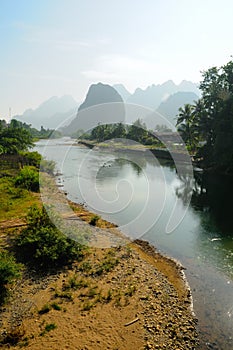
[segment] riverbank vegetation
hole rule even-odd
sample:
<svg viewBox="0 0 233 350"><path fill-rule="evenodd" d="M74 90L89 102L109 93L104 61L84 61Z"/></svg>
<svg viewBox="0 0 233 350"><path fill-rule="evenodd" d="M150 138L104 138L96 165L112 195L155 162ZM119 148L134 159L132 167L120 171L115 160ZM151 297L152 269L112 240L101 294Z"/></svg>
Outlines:
<svg viewBox="0 0 233 350"><path fill-rule="evenodd" d="M81 134L81 138L86 140L95 141L99 143L107 140L118 139L125 139L132 140L146 146L149 145L149 146L164 147L162 143L155 136L155 132L151 130L148 130L146 124L141 119L137 119L132 125L126 125L122 123L110 124L100 124L92 129L90 133ZM165 131L170 131L170 129L167 129L164 125ZM160 129L161 132L161 126Z"/></svg>
<svg viewBox="0 0 233 350"><path fill-rule="evenodd" d="M13 119L8 123L4 120L0 120L0 154L18 154L22 151L25 151L33 147L33 142L39 139L54 138L61 137L61 133L57 131L50 129L44 129L42 125L40 130L31 127L31 125L24 123L14 119Z"/></svg>
<svg viewBox="0 0 233 350"><path fill-rule="evenodd" d="M205 169L227 173L233 173L233 61L229 61L228 63L220 67L213 67L202 73L203 79L200 83L200 88L202 95L200 99L193 104L187 104L179 110L177 122L178 130L190 151L194 152L196 158L199 162L200 166Z"/></svg>
<svg viewBox="0 0 233 350"><path fill-rule="evenodd" d="M195 321L190 309L191 301L179 268L175 263L150 250L148 254L135 244L106 249L86 248L59 232L50 220L38 194L33 187L28 186L28 177L21 174L22 170L28 167L34 171L39 171L39 156L35 153L29 155L27 151L23 154L4 154L0 156L0 186L3 186L2 202L7 200L9 204L1 212L0 226L1 230L0 249L0 282L1 322L0 343L2 347L18 349L25 347L32 349L41 348L58 348L79 346L97 349L100 343L105 348L114 348L117 339L117 349L151 348L155 342L163 349L183 348L192 349L197 340ZM112 225L106 226L102 219L90 213L87 222L92 223L88 229L99 230L103 227L112 227ZM74 214L83 217L84 211L79 212L79 208L73 204ZM89 330L87 335L83 333L82 327ZM180 335L185 329L185 339ZM21 179L19 188L17 177Z"/></svg>
<svg viewBox="0 0 233 350"><path fill-rule="evenodd" d="M0 214L1 242L0 240L0 304L3 303L8 295L9 288L16 279L20 277L20 272L26 265L35 266L36 270L41 269L45 272L68 264L74 260L82 259L83 249L79 244L63 235L50 221L46 211L43 207L38 193L39 189L39 164L40 155L35 152L31 153L29 157L27 151L23 157L23 154L13 156L12 154L0 156L0 187L1 191ZM51 166L50 161L47 168L50 173ZM34 164L33 166L23 164Z"/></svg>

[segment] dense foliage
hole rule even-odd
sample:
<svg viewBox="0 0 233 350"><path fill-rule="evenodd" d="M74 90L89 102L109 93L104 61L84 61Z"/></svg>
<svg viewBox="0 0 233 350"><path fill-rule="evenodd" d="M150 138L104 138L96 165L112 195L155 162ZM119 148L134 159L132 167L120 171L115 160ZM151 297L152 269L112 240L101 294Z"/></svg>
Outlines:
<svg viewBox="0 0 233 350"><path fill-rule="evenodd" d="M48 129L44 129L42 125L41 130L38 130L25 123L13 119L9 124L4 120L0 120L0 154L17 154L22 151L26 151L33 146L33 140L43 138L53 138L62 137L60 132Z"/></svg>
<svg viewBox="0 0 233 350"><path fill-rule="evenodd" d="M16 241L16 245L20 256L23 261L34 264L38 267L47 268L52 268L70 263L75 259L80 259L83 255L83 247L60 232L50 220L44 207L40 209L36 207L32 207L28 214L27 219L28 226L21 231Z"/></svg>
<svg viewBox="0 0 233 350"><path fill-rule="evenodd" d="M39 192L39 173L37 168L33 166L24 166L20 171L18 176L16 177L15 182L15 186L17 187L24 188L31 191L35 192Z"/></svg>
<svg viewBox="0 0 233 350"><path fill-rule="evenodd" d="M203 72L203 79L200 84L200 88L202 92L202 97L193 105L188 104L180 108L177 122L178 129L182 136L188 147L201 161L202 166L205 168L217 169L226 172L233 172L233 61L231 61L219 68L215 67Z"/></svg>
<svg viewBox="0 0 233 350"><path fill-rule="evenodd" d="M106 140L121 138L133 140L140 143L144 145L158 145L159 143L158 139L153 135L153 131L148 131L146 125L141 121L143 120L138 119L131 125L125 125L122 123L111 124L107 124L99 125L92 130L89 134L82 135L81 137L91 140L94 140L98 142L102 142Z"/></svg>
<svg viewBox="0 0 233 350"><path fill-rule="evenodd" d="M25 129L19 121L13 120L8 125L4 120L0 120L0 154L4 153L11 154L16 154L20 152L20 151L24 151L33 146L33 138L29 130Z"/></svg>

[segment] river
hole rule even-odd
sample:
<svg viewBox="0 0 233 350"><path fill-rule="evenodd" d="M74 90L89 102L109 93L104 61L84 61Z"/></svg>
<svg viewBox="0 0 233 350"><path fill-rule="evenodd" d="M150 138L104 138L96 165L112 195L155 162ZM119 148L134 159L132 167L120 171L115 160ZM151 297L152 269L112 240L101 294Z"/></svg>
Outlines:
<svg viewBox="0 0 233 350"><path fill-rule="evenodd" d="M232 211L233 183L232 179L214 176L205 177L199 172L195 172L195 180L192 184L193 193L190 198L191 190L190 183L178 175L175 168L171 164L156 161L142 153L114 152L108 152L101 150L90 150L86 148L72 145L72 141L68 139L51 140L48 145L46 140L37 142L35 149L49 159L55 161L58 172L62 173L58 180L66 192L69 199L78 203L84 203L88 209L96 212L106 219L117 224L124 233L133 238L140 238L148 241L163 253L180 261L185 268L185 273L192 291L195 313L199 321L198 328L200 335L200 345L198 349L212 349L233 350L233 215ZM171 233L167 233L167 223L176 204L177 221Z"/></svg>

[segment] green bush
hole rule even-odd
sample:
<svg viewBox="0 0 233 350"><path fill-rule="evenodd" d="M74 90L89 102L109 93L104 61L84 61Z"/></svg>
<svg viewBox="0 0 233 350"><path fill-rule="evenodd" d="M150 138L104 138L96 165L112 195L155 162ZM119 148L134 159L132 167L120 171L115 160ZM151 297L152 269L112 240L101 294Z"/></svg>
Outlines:
<svg viewBox="0 0 233 350"><path fill-rule="evenodd" d="M100 218L98 215L93 215L90 220L89 223L90 225L95 226L96 226L97 223Z"/></svg>
<svg viewBox="0 0 233 350"><path fill-rule="evenodd" d="M33 207L29 212L27 219L28 224L27 228L23 229L16 240L16 247L20 257L26 262L32 263L39 267L47 268L64 265L83 257L83 247L60 232L50 220L44 208L40 209Z"/></svg>
<svg viewBox="0 0 233 350"><path fill-rule="evenodd" d="M22 155L22 161L21 159L22 164L36 167L36 168L42 170L40 171L46 172L53 175L56 163L52 160L47 160L43 158L42 157L37 151L32 152L28 151L29 152L20 152L21 157Z"/></svg>
<svg viewBox="0 0 233 350"><path fill-rule="evenodd" d="M20 277L20 275L21 265L17 263L12 255L5 251L0 251L0 303L2 303L7 294L7 285L11 284L16 279Z"/></svg>
<svg viewBox="0 0 233 350"><path fill-rule="evenodd" d="M36 192L40 191L39 190L39 174L37 169L33 166L24 166L20 171L19 175L16 177L15 182L15 186L18 187L24 188L31 191Z"/></svg>
<svg viewBox="0 0 233 350"><path fill-rule="evenodd" d="M20 152L20 154L23 158L23 163L28 165L33 166L39 169L40 165L40 164L42 157L39 153L35 151L31 152L27 151L29 152Z"/></svg>

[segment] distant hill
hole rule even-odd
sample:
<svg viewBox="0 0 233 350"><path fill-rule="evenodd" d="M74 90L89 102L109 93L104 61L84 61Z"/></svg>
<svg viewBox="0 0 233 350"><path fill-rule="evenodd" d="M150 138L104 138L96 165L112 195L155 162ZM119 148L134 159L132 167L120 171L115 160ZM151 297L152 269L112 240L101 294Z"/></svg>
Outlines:
<svg viewBox="0 0 233 350"><path fill-rule="evenodd" d="M198 84L196 84L190 81L184 80L178 85L178 90L181 91L192 92L199 96L200 96L200 91L198 87Z"/></svg>
<svg viewBox="0 0 233 350"><path fill-rule="evenodd" d="M42 126L45 128L54 128L58 127L60 123L64 121L71 116L75 117L78 107L78 103L74 100L72 96L68 95L63 95L65 96L59 97L54 96L42 103L38 108L34 109L29 109L24 112L23 115L18 115L14 116L14 118L27 123L38 129Z"/></svg>
<svg viewBox="0 0 233 350"><path fill-rule="evenodd" d="M84 101L80 106L77 114L75 118L67 127L63 129L63 133L67 135L74 134L78 130L82 129L86 131L93 127L98 125L98 123L115 122L124 121L124 111L123 100L119 93L111 86L106 84L98 83L91 85ZM116 103L113 109L112 103ZM90 108L95 106L95 108Z"/></svg>
<svg viewBox="0 0 233 350"><path fill-rule="evenodd" d="M115 106L113 111L108 109L112 107L103 106L97 108L100 114L109 113L104 116L99 115L99 122L109 121L109 118L119 121L124 121L127 114L127 122L132 122L139 117L143 119L146 115L145 109L148 108L155 112L157 111L174 123L174 118L178 112L179 107L181 107L186 103L191 103L199 98L200 94L197 84L184 80L177 86L171 79L162 84L148 86L146 89L137 88L133 94L130 94L128 90L121 84L110 85L101 83L93 84L90 86L84 102L78 107L78 103L69 95L58 97L54 96L44 102L36 109L28 109L21 115L14 116L14 118L32 125L38 129L42 126L45 128L56 128L62 124L63 129L72 133L72 126L77 123L72 124L71 121L78 118L80 123L80 112L90 107L110 103L119 102L123 102L136 105L125 113L122 106ZM154 118L151 114L148 120L150 127L154 126ZM139 106L143 106L144 110L140 109ZM63 128L70 124L69 128ZM159 119L158 112L156 119ZM93 115L93 120L97 117ZM77 116L77 110L79 113ZM90 112L88 117L90 118Z"/></svg>
<svg viewBox="0 0 233 350"><path fill-rule="evenodd" d="M131 95L129 91L127 90L123 84L116 84L112 86L114 87L113 88L119 93L125 103L128 100Z"/></svg>
<svg viewBox="0 0 233 350"><path fill-rule="evenodd" d="M165 101L163 101L157 109L157 113L158 112L168 119L172 124L176 124L175 117L177 116L179 108L184 106L184 104L190 103L190 104L199 99L199 96L193 92L186 92L182 91L184 92L178 92L169 96Z"/></svg>
<svg viewBox="0 0 233 350"><path fill-rule="evenodd" d="M138 88L135 91L127 100L128 103L132 103L141 105L149 108L153 110L156 110L164 100L165 100L171 95L176 93L180 91L185 92L187 91L196 93L198 96L200 93L196 84L188 81L182 81L178 86L171 80L169 80L164 83L160 85L152 85L146 88L145 90Z"/></svg>
<svg viewBox="0 0 233 350"><path fill-rule="evenodd" d="M105 103L118 102L123 102L123 100L119 93L112 87L109 85L101 83L96 83L98 84L92 84L89 89L86 97L84 101L80 106L78 110L79 111L95 105L97 105Z"/></svg>

